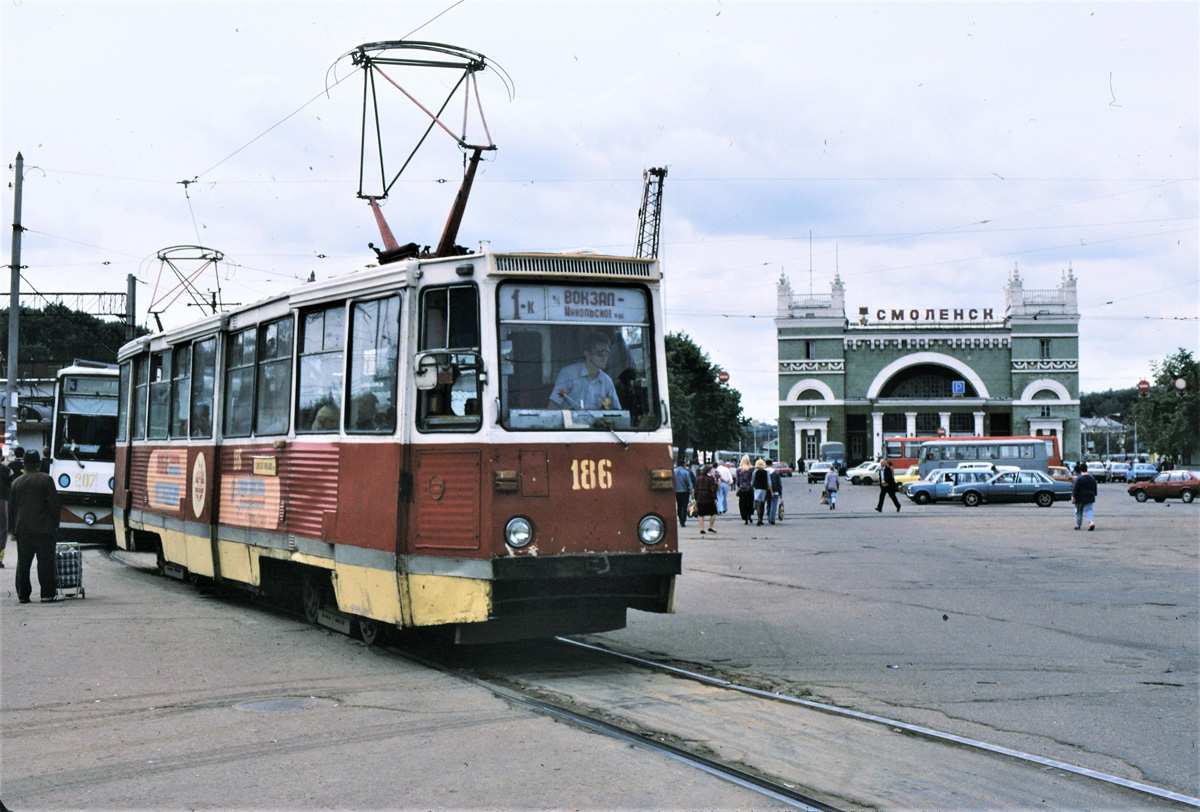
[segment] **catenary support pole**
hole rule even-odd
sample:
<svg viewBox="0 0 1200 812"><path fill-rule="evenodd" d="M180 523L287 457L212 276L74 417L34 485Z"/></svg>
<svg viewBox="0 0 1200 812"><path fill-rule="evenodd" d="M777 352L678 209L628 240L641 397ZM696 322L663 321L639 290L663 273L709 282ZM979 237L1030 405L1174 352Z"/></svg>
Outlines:
<svg viewBox="0 0 1200 812"><path fill-rule="evenodd" d="M23 229L21 223L23 167L23 155L18 151L15 164L14 193L14 213L10 273L10 298L8 328L7 376L5 398L5 444L10 449L17 444L18 406L17 401L18 347L20 305L21 237Z"/></svg>

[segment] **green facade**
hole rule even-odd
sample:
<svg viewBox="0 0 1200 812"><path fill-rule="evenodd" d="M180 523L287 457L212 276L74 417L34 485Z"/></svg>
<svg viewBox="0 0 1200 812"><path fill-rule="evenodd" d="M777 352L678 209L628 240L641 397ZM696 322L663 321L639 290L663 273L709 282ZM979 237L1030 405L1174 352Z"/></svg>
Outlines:
<svg viewBox="0 0 1200 812"><path fill-rule="evenodd" d="M779 278L777 319L780 459L813 459L821 441L845 442L848 464L881 457L886 436L955 436L1056 435L1065 459L1079 459L1078 308L1074 272L1067 270L1054 290L1027 290L1015 269L1004 286L1004 307L981 307L901 309L860 307L848 319L842 282L836 275L828 295L794 294L786 277Z"/></svg>

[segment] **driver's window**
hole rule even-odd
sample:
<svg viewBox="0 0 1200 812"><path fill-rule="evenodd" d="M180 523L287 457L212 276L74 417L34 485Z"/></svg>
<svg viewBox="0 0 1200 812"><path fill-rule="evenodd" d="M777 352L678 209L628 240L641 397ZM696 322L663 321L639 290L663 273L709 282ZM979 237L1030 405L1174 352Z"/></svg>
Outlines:
<svg viewBox="0 0 1200 812"><path fill-rule="evenodd" d="M479 351L479 318L477 289L470 284L426 289L421 294L421 321L415 379L417 383L417 426L424 431L477 431L482 424L483 366Z"/></svg>

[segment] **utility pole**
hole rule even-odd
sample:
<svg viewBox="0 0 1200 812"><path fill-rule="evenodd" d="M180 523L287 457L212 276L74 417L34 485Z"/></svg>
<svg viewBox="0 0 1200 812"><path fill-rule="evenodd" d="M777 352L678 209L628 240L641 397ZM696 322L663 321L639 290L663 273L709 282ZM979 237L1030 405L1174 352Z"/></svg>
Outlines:
<svg viewBox="0 0 1200 812"><path fill-rule="evenodd" d="M135 298L136 292L136 277L132 274L127 274L127 281L126 310L126 341L132 340L135 336L136 314Z"/></svg>
<svg viewBox="0 0 1200 812"><path fill-rule="evenodd" d="M18 151L15 166L14 195L14 213L10 273L10 299L8 329L7 377L5 399L5 443L10 449L17 444L18 412L17 378L18 370L18 343L20 304L21 238L23 229L21 223L23 167L23 155Z"/></svg>

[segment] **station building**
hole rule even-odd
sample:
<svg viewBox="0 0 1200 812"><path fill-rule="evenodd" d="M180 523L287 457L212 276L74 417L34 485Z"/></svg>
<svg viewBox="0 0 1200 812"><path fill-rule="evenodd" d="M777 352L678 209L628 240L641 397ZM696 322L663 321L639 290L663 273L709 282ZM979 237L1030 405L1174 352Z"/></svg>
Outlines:
<svg viewBox="0 0 1200 812"><path fill-rule="evenodd" d="M971 303L950 307L895 308L879 304L857 307L848 318L844 285L836 273L828 295L795 293L783 274L778 283L777 327L780 459L817 459L820 445L831 440L845 443L847 464L882 457L884 437L1056 435L1064 458L1077 460L1080 442L1078 307L1074 271L1064 271L1056 289L1026 289L1018 270L1009 273L1002 306Z"/></svg>

